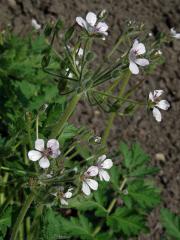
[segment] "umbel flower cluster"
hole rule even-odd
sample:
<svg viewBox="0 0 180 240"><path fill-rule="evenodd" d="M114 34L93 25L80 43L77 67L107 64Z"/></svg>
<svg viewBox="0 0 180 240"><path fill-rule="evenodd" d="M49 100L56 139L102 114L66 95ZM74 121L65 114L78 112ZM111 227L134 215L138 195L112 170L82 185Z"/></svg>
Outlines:
<svg viewBox="0 0 180 240"><path fill-rule="evenodd" d="M126 74L125 78L131 74L136 75L146 70L152 63L152 55L156 58L162 54L160 49L152 50L154 49L148 50L143 42L142 42L136 37L132 40L131 45L127 52L122 55L122 66L118 59L116 64L111 68L101 71L101 68L92 75L92 83L87 81L91 78L85 70L85 75L83 72L86 66L86 61L88 59L93 55L89 53L88 44L91 45L90 41L94 38L98 38L105 41L108 36L109 27L105 21L106 11L103 10L98 16L92 12L88 12L85 18L79 16L75 18L76 23L75 28L82 28L82 38L85 44L79 43L73 47L67 43L64 48L67 52L69 65L66 65L64 70L65 74L60 75L61 78L66 80L65 87L70 83L72 87L72 91L67 91L67 94L71 93L75 88L79 89L75 93L80 95L78 91L83 89L84 95L88 98L89 102L95 103L103 108L102 104L104 100L114 109L122 106L126 102L130 104L141 105L143 104L128 98L131 92L131 91L124 97L121 90L118 96L113 95L111 91L117 86L116 81L107 92L98 91L95 87L108 80L111 79L115 71L124 71ZM77 184L70 183L63 185L61 184L53 190L50 194L59 199L62 205L68 205L68 199L72 198L79 190L74 189L77 188L81 190L79 191L87 196L90 196L92 189L94 191L98 189L98 177L100 181L110 182L110 175L108 171L113 165L113 161L104 155L98 154L94 158L93 164L81 167L82 169L77 168L76 175L78 176L76 180ZM72 113L72 107L74 103L72 101L68 108L68 112L59 124L60 126L58 130L55 127L56 137L53 139L48 140L46 145L44 140L37 137L35 144L35 149L28 152L28 156L29 160L39 163L40 168L44 169L45 173L51 179L53 179L53 174L47 174L51 172L51 166L58 162L61 157L64 157L59 148L59 142L56 138L63 128L65 122ZM163 90L150 91L148 101L144 104L151 110L154 117L157 122L162 122L162 116L160 110L167 110L171 106L167 100L162 100L161 97L164 92ZM173 27L170 31L169 37L179 39L180 37L180 33L177 33ZM32 19L32 27L37 31L41 31L41 27L35 19ZM94 141L96 143L101 143L101 137L96 137ZM49 63L45 63L43 69L48 73L49 73L46 67ZM115 50L121 41L118 41L111 53ZM83 86L83 76L85 79L85 83ZM152 33L149 33L149 37L152 38ZM62 175L65 171L64 169L61 171ZM137 85L132 89L136 89ZM96 96L100 96L100 100ZM113 98L115 101L111 103ZM109 102L108 96L111 100ZM58 76L56 73L54 76Z"/></svg>

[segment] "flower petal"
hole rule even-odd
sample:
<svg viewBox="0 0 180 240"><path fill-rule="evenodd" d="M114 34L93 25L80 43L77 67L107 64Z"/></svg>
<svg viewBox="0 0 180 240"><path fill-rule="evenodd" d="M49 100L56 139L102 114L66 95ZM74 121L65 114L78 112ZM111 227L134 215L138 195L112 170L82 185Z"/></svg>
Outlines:
<svg viewBox="0 0 180 240"><path fill-rule="evenodd" d="M93 177L98 175L98 167L96 166L92 166L88 168L86 172L87 175Z"/></svg>
<svg viewBox="0 0 180 240"><path fill-rule="evenodd" d="M41 151L45 150L44 149L44 140L42 139L37 139L35 142L35 149Z"/></svg>
<svg viewBox="0 0 180 240"><path fill-rule="evenodd" d="M53 150L58 150L59 148L59 142L55 139L50 139L47 143L47 148L51 148Z"/></svg>
<svg viewBox="0 0 180 240"><path fill-rule="evenodd" d="M137 54L138 55L144 54L146 52L145 45L143 43L139 43L136 48Z"/></svg>
<svg viewBox="0 0 180 240"><path fill-rule="evenodd" d="M140 58L135 60L136 64L140 65L141 66L145 66L149 65L149 60L148 60L144 58Z"/></svg>
<svg viewBox="0 0 180 240"><path fill-rule="evenodd" d="M154 96L154 98L158 98L165 92L162 90L154 90L153 94Z"/></svg>
<svg viewBox="0 0 180 240"><path fill-rule="evenodd" d="M86 183L88 184L91 189L96 190L98 189L98 182L92 179L86 179Z"/></svg>
<svg viewBox="0 0 180 240"><path fill-rule="evenodd" d="M32 27L36 30L37 30L41 29L41 25L39 24L38 23L36 19L32 19L31 22Z"/></svg>
<svg viewBox="0 0 180 240"><path fill-rule="evenodd" d="M171 28L170 31L173 36L176 35L176 32L174 28Z"/></svg>
<svg viewBox="0 0 180 240"><path fill-rule="evenodd" d="M42 157L42 153L38 151L34 150L32 150L28 152L28 158L33 161L37 161Z"/></svg>
<svg viewBox="0 0 180 240"><path fill-rule="evenodd" d="M55 159L56 158L61 154L60 150L58 148L57 150L53 150L51 154L50 155L51 157Z"/></svg>
<svg viewBox="0 0 180 240"><path fill-rule="evenodd" d="M155 106L153 109L153 116L155 117L156 121L161 122L162 118L161 113Z"/></svg>
<svg viewBox="0 0 180 240"><path fill-rule="evenodd" d="M90 24L88 25L94 26L96 24L97 18L96 14L92 12L89 12L86 16L86 21Z"/></svg>
<svg viewBox="0 0 180 240"><path fill-rule="evenodd" d="M161 109L166 110L170 107L170 106L169 102L166 100L161 100L160 102L155 105Z"/></svg>
<svg viewBox="0 0 180 240"><path fill-rule="evenodd" d="M96 29L100 32L106 32L108 29L108 25L104 22L99 22L96 27Z"/></svg>
<svg viewBox="0 0 180 240"><path fill-rule="evenodd" d="M85 181L83 181L82 186L82 190L85 195L90 195L91 191L89 186L88 185Z"/></svg>
<svg viewBox="0 0 180 240"><path fill-rule="evenodd" d="M106 159L101 165L102 168L106 169L110 169L113 165L113 163L111 159Z"/></svg>
<svg viewBox="0 0 180 240"><path fill-rule="evenodd" d="M106 159L106 155L105 154L103 155L98 158L98 162L102 162Z"/></svg>
<svg viewBox="0 0 180 240"><path fill-rule="evenodd" d="M72 192L68 191L64 194L65 199L66 198L71 198L72 196Z"/></svg>
<svg viewBox="0 0 180 240"><path fill-rule="evenodd" d="M62 205L68 205L68 202L63 198L61 198L60 201Z"/></svg>
<svg viewBox="0 0 180 240"><path fill-rule="evenodd" d="M135 50L137 47L139 43L140 42L136 39L135 38L132 48L133 49Z"/></svg>
<svg viewBox="0 0 180 240"><path fill-rule="evenodd" d="M79 25L87 30L87 24L85 20L81 17L76 17L76 21L78 24Z"/></svg>
<svg viewBox="0 0 180 240"><path fill-rule="evenodd" d="M152 92L150 92L149 94L149 98L153 103L154 101L154 96Z"/></svg>
<svg viewBox="0 0 180 240"><path fill-rule="evenodd" d="M45 157L44 157L40 159L39 164L41 168L45 169L49 167L50 165L50 164L49 160Z"/></svg>
<svg viewBox="0 0 180 240"><path fill-rule="evenodd" d="M135 65L137 64L131 61L130 62L129 67L130 71L134 74L138 74L139 73L139 69L137 65Z"/></svg>
<svg viewBox="0 0 180 240"><path fill-rule="evenodd" d="M180 33L176 33L173 37L177 39L180 39Z"/></svg>
<svg viewBox="0 0 180 240"><path fill-rule="evenodd" d="M108 182L110 180L110 176L107 171L106 171L102 169L99 170L99 175L101 182L103 180Z"/></svg>

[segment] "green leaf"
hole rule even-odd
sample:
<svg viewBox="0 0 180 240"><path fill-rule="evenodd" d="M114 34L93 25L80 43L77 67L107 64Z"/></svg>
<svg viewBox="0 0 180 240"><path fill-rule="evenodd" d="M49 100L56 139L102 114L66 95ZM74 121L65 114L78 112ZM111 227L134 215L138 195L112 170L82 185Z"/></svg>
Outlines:
<svg viewBox="0 0 180 240"><path fill-rule="evenodd" d="M1 214L0 219L0 237L4 237L6 233L7 229L7 228L11 226L11 217L12 209L13 208L9 207Z"/></svg>
<svg viewBox="0 0 180 240"><path fill-rule="evenodd" d="M107 224L112 228L114 232L117 232L122 233L128 236L139 236L137 235L141 232L145 232L147 228L146 227L144 223L145 222L143 217L128 210L124 207L116 209L115 213L112 214L108 217Z"/></svg>
<svg viewBox="0 0 180 240"><path fill-rule="evenodd" d="M166 233L170 236L177 240L180 239L180 217L174 214L167 209L161 209L161 222L163 226L166 230Z"/></svg>
<svg viewBox="0 0 180 240"><path fill-rule="evenodd" d="M67 140L73 138L78 132L78 130L74 125L70 124L66 124L63 130L62 134L61 134L59 139L60 143L61 144L63 145Z"/></svg>
<svg viewBox="0 0 180 240"><path fill-rule="evenodd" d="M146 155L142 149L139 144L133 144L130 150L127 145L125 143L121 143L120 146L120 151L122 152L124 159L124 163L125 167L129 169L130 172L136 168L137 167L141 166L143 164L147 163L149 160L149 156Z"/></svg>
<svg viewBox="0 0 180 240"><path fill-rule="evenodd" d="M65 233L64 228L63 230L62 220L60 216L54 211L50 208L49 209L45 209L43 214L41 222L42 226L42 230L40 235L42 240L55 240L59 238L59 237L64 235Z"/></svg>
<svg viewBox="0 0 180 240"><path fill-rule="evenodd" d="M160 170L155 167L148 167L145 165L141 165L143 166L140 166L133 170L131 172L129 175L129 176L134 177L141 177L149 175L152 175L158 172Z"/></svg>
<svg viewBox="0 0 180 240"><path fill-rule="evenodd" d="M79 198L75 199L75 198L69 201L69 203L70 207L75 208L81 211L85 211L96 210L96 215L101 216L106 216L107 212L107 211L103 206L101 203L97 202L92 199Z"/></svg>
<svg viewBox="0 0 180 240"><path fill-rule="evenodd" d="M70 234L70 236L77 237L79 238L77 239L92 240L93 240L92 233L92 225L85 216L81 215L79 215L79 218L71 217L70 220L64 219L66 218L61 217L61 221L63 226L64 231L65 229L66 234Z"/></svg>
<svg viewBox="0 0 180 240"><path fill-rule="evenodd" d="M145 209L150 208L152 208L160 203L160 199L159 192L157 192L157 189L153 186L146 185L146 184L141 181L133 181L131 182L130 182L127 191L128 189L128 195L125 197L127 198L129 197L141 207ZM131 206L134 207L134 204Z"/></svg>

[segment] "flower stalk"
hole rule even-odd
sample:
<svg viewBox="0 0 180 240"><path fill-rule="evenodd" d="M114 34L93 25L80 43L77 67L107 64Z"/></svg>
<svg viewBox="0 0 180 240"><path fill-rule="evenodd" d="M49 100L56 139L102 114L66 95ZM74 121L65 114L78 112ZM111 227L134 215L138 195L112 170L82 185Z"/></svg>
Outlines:
<svg viewBox="0 0 180 240"><path fill-rule="evenodd" d="M50 137L51 138L55 138L61 134L63 130L65 123L66 123L73 112L75 108L81 97L81 96L80 92L79 94L75 95L70 102L65 111L62 117L61 115L60 117L56 124L52 130Z"/></svg>
<svg viewBox="0 0 180 240"><path fill-rule="evenodd" d="M13 228L12 234L10 240L15 240L17 239L17 235L21 225L26 214L29 208L33 201L35 196L33 192L31 192L31 193L27 198L18 216L15 224Z"/></svg>
<svg viewBox="0 0 180 240"><path fill-rule="evenodd" d="M107 122L106 128L104 132L103 138L102 139L102 143L105 144L107 143L107 140L110 133L111 129L113 125L113 123L117 113L116 112L112 112L109 117L109 118ZM123 97L125 90L130 78L131 74L129 70L128 69L125 73L122 85L120 90L118 94L119 99L120 98Z"/></svg>

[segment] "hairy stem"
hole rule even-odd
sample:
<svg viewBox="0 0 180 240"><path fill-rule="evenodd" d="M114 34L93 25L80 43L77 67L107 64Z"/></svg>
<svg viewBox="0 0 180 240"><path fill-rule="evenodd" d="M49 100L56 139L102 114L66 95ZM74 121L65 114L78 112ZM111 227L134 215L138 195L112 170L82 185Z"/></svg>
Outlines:
<svg viewBox="0 0 180 240"><path fill-rule="evenodd" d="M55 138L60 134L62 133L65 123L66 123L73 112L75 108L81 97L81 94L78 94L76 95L72 98L65 111L63 115L61 116L60 117L56 124L52 130L50 137L51 138Z"/></svg>
<svg viewBox="0 0 180 240"><path fill-rule="evenodd" d="M12 234L10 240L16 240L19 229L21 225L28 210L30 206L34 199L34 193L32 192L27 198L21 210L20 211L19 215L18 215L17 219L13 228Z"/></svg>
<svg viewBox="0 0 180 240"><path fill-rule="evenodd" d="M112 127L113 125L114 120L116 116L116 112L112 112L109 117L109 118L107 122L106 128L104 132L103 138L102 139L102 143L105 144L106 144L108 138ZM129 81L129 79L131 75L130 71L129 70L126 72L125 73L122 85L118 94L118 97L123 97L126 87Z"/></svg>

